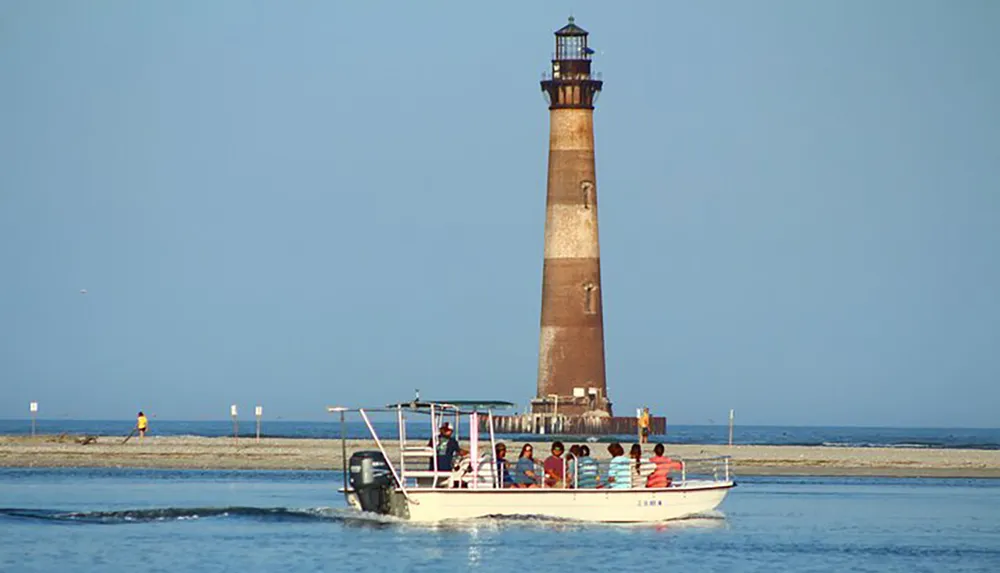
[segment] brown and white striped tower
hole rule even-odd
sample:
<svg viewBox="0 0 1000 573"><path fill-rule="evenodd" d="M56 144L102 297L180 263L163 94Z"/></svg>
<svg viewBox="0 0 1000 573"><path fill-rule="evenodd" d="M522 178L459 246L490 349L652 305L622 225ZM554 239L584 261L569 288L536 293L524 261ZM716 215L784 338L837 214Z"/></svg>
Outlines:
<svg viewBox="0 0 1000 573"><path fill-rule="evenodd" d="M588 33L576 25L571 16L567 25L555 32L556 44L550 71L540 85L550 104L550 131L539 362L536 397L532 402L532 412L577 415L587 413L611 415L611 404L607 396L603 328L593 117L594 104L603 84L591 71L591 50L588 46Z"/></svg>

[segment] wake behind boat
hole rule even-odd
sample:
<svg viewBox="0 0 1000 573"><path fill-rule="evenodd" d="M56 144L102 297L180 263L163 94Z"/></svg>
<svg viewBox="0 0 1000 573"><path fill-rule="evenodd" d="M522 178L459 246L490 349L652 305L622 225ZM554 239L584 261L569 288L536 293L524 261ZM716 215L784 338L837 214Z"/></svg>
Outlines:
<svg viewBox="0 0 1000 573"><path fill-rule="evenodd" d="M411 402L372 409L331 407L328 411L339 412L343 427L346 412L357 412L365 423L379 450L353 452L344 475L343 493L349 505L357 510L422 522L501 516L529 516L599 522L659 522L707 513L718 507L734 484L729 457L674 459L674 475L659 482L662 487L648 487L646 478L628 480L608 462L589 462L571 453L562 460L561 480L546 480L543 465L534 461L531 474L540 478L530 484L511 485L505 474L507 465L498 460L493 411L514 406L506 402L453 401L447 402ZM398 430L399 457L391 460L368 415L375 412L395 412ZM470 430L467 455L447 455L449 447L435 431L439 426L460 428L461 417L467 417ZM407 439L406 428L408 415L428 415L432 437L429 441ZM655 469L654 464L644 460L644 466ZM447 467L438 467L448 460L454 461ZM341 440L346 460L346 440Z"/></svg>

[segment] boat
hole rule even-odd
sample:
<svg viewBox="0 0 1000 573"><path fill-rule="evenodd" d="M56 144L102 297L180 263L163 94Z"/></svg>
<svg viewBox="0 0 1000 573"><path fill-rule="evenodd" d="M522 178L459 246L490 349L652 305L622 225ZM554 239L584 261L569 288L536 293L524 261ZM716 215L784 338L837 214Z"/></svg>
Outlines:
<svg viewBox="0 0 1000 573"><path fill-rule="evenodd" d="M415 522L435 522L493 517L529 517L611 523L654 523L708 514L717 508L735 485L729 456L694 459L673 458L680 464L666 487L646 487L644 483L618 489L609 487L606 476L596 487L581 487L578 473L564 471L565 481L552 486L543 480L534 487L503 487L495 457L497 440L493 424L494 410L513 407L509 402L487 401L415 401L377 408L328 407L328 412L340 414L342 458L348 460L344 426L346 413L357 413L365 423L378 450L353 451L344 474L342 491L348 505L355 510L394 517ZM467 454L451 467L438 467L438 428L452 421L456 436L465 419L469 430ZM396 419L398 446L391 451L373 425L371 415L377 413L393 413ZM414 415L428 416L432 439L413 440L407 436L407 420ZM607 461L600 463L599 475L608 476ZM571 461L568 467L578 467L574 456L568 454Z"/></svg>

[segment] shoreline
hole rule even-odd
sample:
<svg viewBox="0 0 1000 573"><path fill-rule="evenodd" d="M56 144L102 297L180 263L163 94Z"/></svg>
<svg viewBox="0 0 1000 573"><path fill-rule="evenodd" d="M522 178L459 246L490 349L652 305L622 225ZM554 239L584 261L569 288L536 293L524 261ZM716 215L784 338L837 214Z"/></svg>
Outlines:
<svg viewBox="0 0 1000 573"><path fill-rule="evenodd" d="M94 436L40 435L33 438L25 436L0 436L0 467L17 468L131 468L257 470L341 470L344 466L339 439L279 438L239 438L181 436L175 437L147 436L141 444L135 436L124 445L118 436L100 436L85 444ZM1000 479L1000 451L963 449L796 446L746 446L667 444L669 454L686 459L731 455L735 476L760 476L989 478ZM347 439L347 454L360 449L378 449L372 439ZM604 460L609 457L603 444L590 444L595 459ZM398 451L395 444L383 442L390 457L396 459ZM536 440L538 451L547 453L546 440Z"/></svg>

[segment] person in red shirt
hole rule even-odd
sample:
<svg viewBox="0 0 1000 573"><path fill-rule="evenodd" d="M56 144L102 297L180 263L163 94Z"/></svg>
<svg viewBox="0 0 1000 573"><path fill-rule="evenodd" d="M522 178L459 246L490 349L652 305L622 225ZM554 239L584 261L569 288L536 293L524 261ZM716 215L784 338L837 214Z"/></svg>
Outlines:
<svg viewBox="0 0 1000 573"><path fill-rule="evenodd" d="M544 462L545 486L552 488L561 488L565 487L565 460L561 457L565 450L561 441L554 442L551 450L552 454Z"/></svg>
<svg viewBox="0 0 1000 573"><path fill-rule="evenodd" d="M656 465L652 474L647 477L646 488L659 488L668 487L672 484L672 479L669 475L672 469L680 470L683 467L681 463L663 455L665 450L663 444L658 443L654 448L654 455L649 461Z"/></svg>

